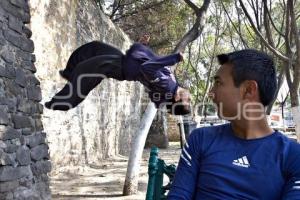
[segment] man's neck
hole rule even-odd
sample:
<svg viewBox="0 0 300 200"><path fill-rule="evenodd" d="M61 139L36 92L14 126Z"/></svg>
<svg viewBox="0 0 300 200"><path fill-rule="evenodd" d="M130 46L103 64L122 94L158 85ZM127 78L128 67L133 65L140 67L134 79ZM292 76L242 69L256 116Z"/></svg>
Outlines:
<svg viewBox="0 0 300 200"><path fill-rule="evenodd" d="M264 119L256 120L246 120L244 119L231 121L233 131L236 136L243 139L252 139L261 138L269 135L273 133L273 129L268 125L266 117L262 118Z"/></svg>

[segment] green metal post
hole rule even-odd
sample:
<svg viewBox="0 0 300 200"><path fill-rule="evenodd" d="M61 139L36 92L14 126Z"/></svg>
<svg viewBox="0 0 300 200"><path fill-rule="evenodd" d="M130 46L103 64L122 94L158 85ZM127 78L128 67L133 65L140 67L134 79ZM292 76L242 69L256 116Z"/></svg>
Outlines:
<svg viewBox="0 0 300 200"><path fill-rule="evenodd" d="M155 185L155 193L154 198L155 196L154 200L160 200L165 198L163 198L164 196L162 188L163 184L164 170L164 166L165 164L163 160L159 159L158 160L158 169L156 174Z"/></svg>
<svg viewBox="0 0 300 200"><path fill-rule="evenodd" d="M147 189L146 200L157 200L155 199L154 198L155 185L156 179L156 175L158 168L158 148L156 147L152 147L151 149L149 161L148 166L148 173L149 177Z"/></svg>

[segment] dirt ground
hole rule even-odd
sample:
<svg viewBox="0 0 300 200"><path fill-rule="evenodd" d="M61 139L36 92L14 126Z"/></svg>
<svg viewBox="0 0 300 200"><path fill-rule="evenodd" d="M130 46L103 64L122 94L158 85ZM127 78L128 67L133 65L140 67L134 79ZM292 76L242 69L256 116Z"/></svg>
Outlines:
<svg viewBox="0 0 300 200"><path fill-rule="evenodd" d="M94 200L98 199L123 200L145 200L148 178L148 161L150 153L150 149L145 149L143 153L142 164L141 163L139 182L138 188L139 192L137 195L127 196L122 196L122 191L126 173L127 163L127 158L122 156L117 156L117 157L104 160L101 165L82 168L75 168L66 170L62 169L62 172L55 174L50 177L50 185L52 193L52 200L76 200L83 199ZM169 149L159 149L159 157L165 160L166 164L177 164L181 152L179 143L171 142Z"/></svg>

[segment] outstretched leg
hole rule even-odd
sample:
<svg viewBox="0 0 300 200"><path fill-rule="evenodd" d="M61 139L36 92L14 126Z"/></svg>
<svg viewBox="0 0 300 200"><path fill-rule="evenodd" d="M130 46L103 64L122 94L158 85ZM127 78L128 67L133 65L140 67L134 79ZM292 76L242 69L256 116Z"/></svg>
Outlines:
<svg viewBox="0 0 300 200"><path fill-rule="evenodd" d="M70 81L63 87L63 89L54 96L51 101L46 103L45 106L50 109L57 110L68 110L75 107L84 100L88 93L100 83L103 78L115 78L119 80L123 80L121 64L122 60L122 56L114 55L99 55L91 58L80 63L74 69L70 77Z"/></svg>
<svg viewBox="0 0 300 200"><path fill-rule="evenodd" d="M85 44L76 49L71 55L68 61L65 69L59 71L60 75L66 79L69 80L72 73L77 66L78 64L91 58L96 56L103 55L115 55L122 56L123 54L121 51L114 47L108 44L98 41L94 41Z"/></svg>

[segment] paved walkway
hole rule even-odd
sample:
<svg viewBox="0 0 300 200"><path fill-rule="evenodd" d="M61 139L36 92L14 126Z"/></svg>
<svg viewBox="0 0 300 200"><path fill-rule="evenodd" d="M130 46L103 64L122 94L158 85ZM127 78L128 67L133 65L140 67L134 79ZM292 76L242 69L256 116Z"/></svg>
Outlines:
<svg viewBox="0 0 300 200"><path fill-rule="evenodd" d="M145 200L148 178L147 169L148 171L148 160L150 153L150 149L145 149L143 153L143 157L140 172L139 186L138 187L139 193L136 195L124 197L122 194L123 184L125 179L127 164L127 158L120 156L103 161L101 165L97 166L91 166L83 168L72 168L70 172L62 172L52 176L51 179L52 200L67 200L92 199L94 200L99 199L122 200ZM171 143L169 149L161 149L159 153L160 157L165 160L167 164L177 164L180 153L180 147L179 143Z"/></svg>

